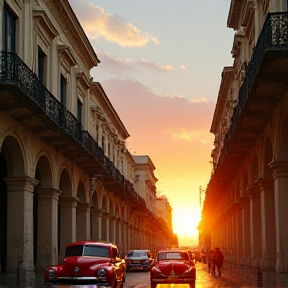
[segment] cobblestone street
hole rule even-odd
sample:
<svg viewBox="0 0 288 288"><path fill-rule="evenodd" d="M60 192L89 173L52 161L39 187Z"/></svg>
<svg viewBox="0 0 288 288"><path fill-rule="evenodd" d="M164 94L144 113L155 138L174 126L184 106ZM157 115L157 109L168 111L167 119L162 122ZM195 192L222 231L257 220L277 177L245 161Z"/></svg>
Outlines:
<svg viewBox="0 0 288 288"><path fill-rule="evenodd" d="M222 276L208 274L207 265L202 263L196 263L197 271L196 288L212 288L216 287L218 288L227 287L252 288L256 287L277 288L288 288L288 273L282 274L278 274L274 272L269 272L257 273L255 270L236 266L230 266L226 263L223 267L222 272ZM34 281L17 281L16 275L0 275L0 288L44 288L43 278L43 274L37 274ZM145 279L142 284L129 282L129 278L136 274L132 273L127 273L127 280L124 287L145 287L149 288L149 272L141 272L136 275L139 279ZM182 288L186 288L189 286L183 285L173 285L172 283L171 287L167 287L167 285L158 285L157 288ZM75 285L59 285L55 287L76 287ZM81 287L78 284L76 288ZM93 285L89 285L89 287L93 287Z"/></svg>

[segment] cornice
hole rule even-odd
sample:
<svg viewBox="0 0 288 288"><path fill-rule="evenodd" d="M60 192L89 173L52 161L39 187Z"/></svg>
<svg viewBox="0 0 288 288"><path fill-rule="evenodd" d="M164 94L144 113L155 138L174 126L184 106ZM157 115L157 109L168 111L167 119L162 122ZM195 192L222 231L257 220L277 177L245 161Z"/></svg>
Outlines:
<svg viewBox="0 0 288 288"><path fill-rule="evenodd" d="M51 11L57 20L63 31L65 31L66 36L72 44L73 48L88 68L90 69L97 65L100 61L97 56L76 16L73 11L68 1L69 0L43 0L47 6Z"/></svg>

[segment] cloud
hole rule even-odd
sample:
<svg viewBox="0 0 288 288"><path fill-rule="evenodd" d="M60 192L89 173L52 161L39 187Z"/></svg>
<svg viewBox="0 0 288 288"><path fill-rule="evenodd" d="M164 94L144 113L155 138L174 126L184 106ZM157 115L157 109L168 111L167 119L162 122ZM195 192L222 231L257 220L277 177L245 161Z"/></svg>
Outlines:
<svg viewBox="0 0 288 288"><path fill-rule="evenodd" d="M138 65L142 67L147 68L152 70L161 71L170 71L172 70L172 66L171 65L161 66L162 65L157 65L154 63L146 59L141 59L143 60L138 61Z"/></svg>
<svg viewBox="0 0 288 288"><path fill-rule="evenodd" d="M190 100L180 95L170 95L162 97L154 93L146 86L136 81L116 79L104 80L102 85L108 97L122 120L130 135L136 139L141 139L146 143L149 137L160 142L170 141L180 140L190 142L195 142L202 144L213 143L212 136L210 132L210 127L215 104L207 100L197 101ZM147 140L144 139L146 136Z"/></svg>
<svg viewBox="0 0 288 288"><path fill-rule="evenodd" d="M110 13L106 13L102 8L83 0L69 0L70 3L74 11L77 11L77 16L80 21L83 28L85 32L90 39L97 39L100 37L102 37L108 41L114 42L123 47L140 47L144 46L148 43L151 42L155 44L160 44L156 37L146 32L144 33L139 29L132 24L127 22L118 15Z"/></svg>
<svg viewBox="0 0 288 288"><path fill-rule="evenodd" d="M191 142L198 141L202 143L203 144L207 144L211 145L212 142L213 144L214 139L213 135L211 133L207 132L191 131L181 128L178 132L171 132L173 141L174 140L185 140Z"/></svg>

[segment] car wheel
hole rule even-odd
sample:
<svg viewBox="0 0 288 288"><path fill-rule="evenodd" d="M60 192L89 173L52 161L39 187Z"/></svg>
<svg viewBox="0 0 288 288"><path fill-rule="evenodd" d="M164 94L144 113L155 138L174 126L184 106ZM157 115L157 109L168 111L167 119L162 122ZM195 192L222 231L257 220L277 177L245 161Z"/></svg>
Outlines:
<svg viewBox="0 0 288 288"><path fill-rule="evenodd" d="M189 288L195 288L195 281L191 282L189 284Z"/></svg>
<svg viewBox="0 0 288 288"><path fill-rule="evenodd" d="M122 279L122 283L124 284L126 280L126 276L124 272Z"/></svg>
<svg viewBox="0 0 288 288"><path fill-rule="evenodd" d="M153 282L153 284L151 281L151 286L150 284L151 288L156 288L157 284L158 283Z"/></svg>
<svg viewBox="0 0 288 288"><path fill-rule="evenodd" d="M113 282L111 286L111 288L117 288L117 280L115 275L114 278Z"/></svg>

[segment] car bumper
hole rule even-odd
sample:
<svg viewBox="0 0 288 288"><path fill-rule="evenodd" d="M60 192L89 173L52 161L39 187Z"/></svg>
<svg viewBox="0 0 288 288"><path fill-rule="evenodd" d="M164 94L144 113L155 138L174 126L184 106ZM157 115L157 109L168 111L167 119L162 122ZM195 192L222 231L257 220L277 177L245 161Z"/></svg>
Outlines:
<svg viewBox="0 0 288 288"><path fill-rule="evenodd" d="M151 280L152 284L153 282L161 284L170 284L172 283L177 284L181 284L195 282L195 277L184 277L182 278L171 277L167 278L152 278Z"/></svg>

